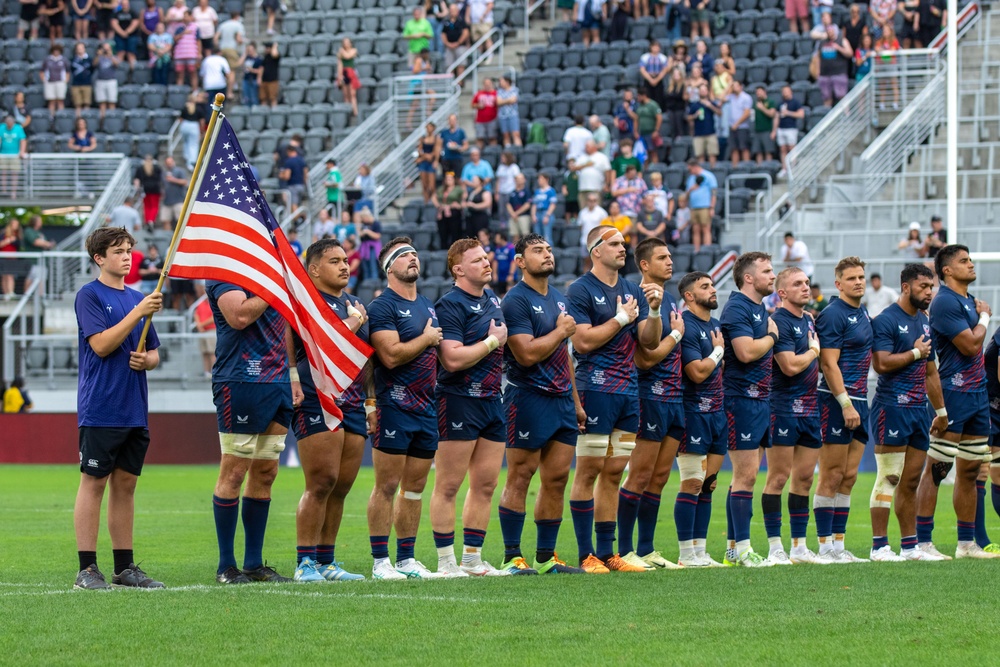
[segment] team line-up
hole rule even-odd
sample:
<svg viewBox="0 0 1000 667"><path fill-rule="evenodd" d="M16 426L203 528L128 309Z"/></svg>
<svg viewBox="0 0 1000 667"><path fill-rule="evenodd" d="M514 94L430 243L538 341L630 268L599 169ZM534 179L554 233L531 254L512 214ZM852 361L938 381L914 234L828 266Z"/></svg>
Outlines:
<svg viewBox="0 0 1000 667"><path fill-rule="evenodd" d="M555 267L551 246L537 234L519 239L514 260L523 277L501 300L489 289L493 273L485 251L476 239L458 240L447 252L454 287L434 304L419 293L420 258L408 238L393 238L378 256L389 286L367 306L344 291L350 278L346 254L335 239L318 240L306 251L306 271L316 289L349 329L374 349L372 360L336 403L344 414L340 428L328 430L302 342L264 300L232 284L210 281L206 287L218 332L213 387L222 456L212 502L219 549L217 582L289 581L265 563L262 551L271 493L287 429L293 429L306 484L296 514L296 582L364 580L342 568L334 553L345 500L359 471L367 436L371 435L375 482L367 509L374 579L629 572L684 568L869 562L844 548L852 491L866 442L875 442L877 477L871 496L872 561L948 560L931 541L938 487L954 466L958 558L1000 558L984 527L985 479L991 477L993 506L1000 512L1000 449L990 447L990 435L1000 424L997 336L985 346L991 309L968 292L977 275L967 247L949 244L937 252L933 268L911 263L900 274L900 299L872 320L864 307L865 263L847 256L835 268L837 296L815 319L803 310L810 299L809 278L798 268L775 273L767 253L745 252L734 264L735 289L717 318L718 300L711 276L695 271L679 279L680 305L663 287L673 274L668 245L647 238L634 249L641 285L620 277L627 245L615 227L600 226L585 240L594 267L562 293L548 283ZM81 479L74 515L79 559L78 588L163 587L134 564L131 505L148 444L146 372L158 364L156 327L139 353L142 324L163 306L160 292L145 296L124 286L134 240L125 230L104 228L91 234L87 247L101 275L81 289L75 302L80 328L79 410ZM673 508L680 555L676 563L664 558L654 544L661 494L676 459L681 484ZM706 544L718 474L727 453L734 472L725 502L728 541L723 564L712 558ZM438 563L433 572L413 556L431 462L436 469L429 510ZM504 457L508 470L498 506L504 555L497 569L481 555ZM753 491L763 455L768 461L761 504L769 547L767 557L750 546ZM96 549L101 503L106 486L115 571L109 583L98 568ZM529 484L537 473L541 481L533 511L537 535L532 565L520 550ZM572 566L555 554L567 488L579 560ZM457 494L467 477L461 557L454 552ZM886 538L890 509L894 509L902 538L898 554ZM787 486L791 550L782 543L782 494ZM234 543L240 518L246 535L242 567L237 566ZM806 546L811 494L818 552ZM782 305L770 316L762 301L776 291ZM879 377L870 409L867 378L871 367ZM389 535L396 531L396 560L389 559Z"/></svg>

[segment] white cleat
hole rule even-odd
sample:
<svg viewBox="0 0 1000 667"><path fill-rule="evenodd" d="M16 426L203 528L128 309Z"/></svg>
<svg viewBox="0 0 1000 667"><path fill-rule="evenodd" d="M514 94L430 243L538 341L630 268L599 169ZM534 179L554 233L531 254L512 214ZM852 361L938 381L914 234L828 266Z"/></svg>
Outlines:
<svg viewBox="0 0 1000 667"><path fill-rule="evenodd" d="M960 543L956 549L955 559L969 558L976 559L993 559L1000 558L1000 553L993 553L986 551L974 542L969 545L965 546Z"/></svg>
<svg viewBox="0 0 1000 667"><path fill-rule="evenodd" d="M395 566L395 570L409 579L430 579L439 578L437 574L432 572L419 561L413 558L409 558L402 561L397 562Z"/></svg>
<svg viewBox="0 0 1000 667"><path fill-rule="evenodd" d="M505 570L498 570L491 565L486 561L481 560L476 563L467 564L463 562L460 569L470 576L510 576L509 572Z"/></svg>
<svg viewBox="0 0 1000 667"><path fill-rule="evenodd" d="M407 576L397 571L387 557L375 560L372 571L372 577L376 580L405 580Z"/></svg>
<svg viewBox="0 0 1000 667"><path fill-rule="evenodd" d="M890 546L886 545L877 549L872 549L870 553L870 560L873 562L902 562L907 559L896 554Z"/></svg>
<svg viewBox="0 0 1000 667"><path fill-rule="evenodd" d="M779 549L771 552L769 555L767 560L773 565L793 565L792 561L783 549Z"/></svg>
<svg viewBox="0 0 1000 667"><path fill-rule="evenodd" d="M726 565L715 560L712 557L707 551L702 551L697 554L697 558L704 564L704 566L715 568L726 567Z"/></svg>
<svg viewBox="0 0 1000 667"><path fill-rule="evenodd" d="M840 564L850 562L845 560L840 559L837 552L831 550L824 552L820 552L817 556L815 562L819 564Z"/></svg>
<svg viewBox="0 0 1000 667"><path fill-rule="evenodd" d="M820 559L817 554L808 549L797 550L793 549L789 556L790 562L794 564L829 564L827 560Z"/></svg>
<svg viewBox="0 0 1000 667"><path fill-rule="evenodd" d="M946 560L942 555L935 555L929 552L923 551L917 548L910 549L902 550L898 553L903 560L912 561L925 561L929 562L934 561L942 561Z"/></svg>
<svg viewBox="0 0 1000 667"><path fill-rule="evenodd" d="M640 557L644 563L654 568L672 570L683 569L683 566L677 563L672 562L666 559L657 551L654 551L649 554Z"/></svg>
<svg viewBox="0 0 1000 667"><path fill-rule="evenodd" d="M679 559L677 565L679 567L684 569L691 568L696 568L711 567L708 563L695 556L695 557L688 559Z"/></svg>
<svg viewBox="0 0 1000 667"><path fill-rule="evenodd" d="M446 579L459 578L467 578L469 575L460 568L454 559L450 559L446 560L439 560L437 572L437 577Z"/></svg>
<svg viewBox="0 0 1000 667"><path fill-rule="evenodd" d="M916 546L918 550L936 557L941 560L952 560L951 556L941 553L931 541L927 543L921 543Z"/></svg>
<svg viewBox="0 0 1000 667"><path fill-rule="evenodd" d="M845 549L846 550L839 550L835 552L839 561L845 563L866 563L870 560L855 556L853 553Z"/></svg>
<svg viewBox="0 0 1000 667"><path fill-rule="evenodd" d="M739 555L738 560L739 565L743 567L750 567L754 568L763 567L770 567L774 564L770 560L757 553L751 548Z"/></svg>

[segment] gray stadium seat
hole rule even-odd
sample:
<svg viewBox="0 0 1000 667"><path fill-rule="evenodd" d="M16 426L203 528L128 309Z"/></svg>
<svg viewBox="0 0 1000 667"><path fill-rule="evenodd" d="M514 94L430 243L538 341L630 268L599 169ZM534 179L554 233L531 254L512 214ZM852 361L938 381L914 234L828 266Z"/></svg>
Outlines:
<svg viewBox="0 0 1000 667"><path fill-rule="evenodd" d="M574 44L569 46L563 54L561 67L565 69L575 67L582 67L584 57L585 49L582 44ZM587 47L588 51L591 47Z"/></svg>
<svg viewBox="0 0 1000 667"><path fill-rule="evenodd" d="M287 85L283 85L281 89L281 95L283 103L293 105L303 103L307 89L310 87L307 81L290 81Z"/></svg>
<svg viewBox="0 0 1000 667"><path fill-rule="evenodd" d="M136 134L146 133L149 123L148 111L144 109L136 109L138 110L129 111L126 116L126 129L129 133Z"/></svg>
<svg viewBox="0 0 1000 667"><path fill-rule="evenodd" d="M167 87L167 106L172 109L179 111L183 108L191 91L190 86L178 86L172 85Z"/></svg>
<svg viewBox="0 0 1000 667"><path fill-rule="evenodd" d="M159 154L160 138L158 135L150 134L141 134L136 139L136 155L142 156L149 155L157 156Z"/></svg>
<svg viewBox="0 0 1000 667"><path fill-rule="evenodd" d="M562 65L563 56L567 50L567 46L558 44L552 44L543 54L543 66L545 69L560 68Z"/></svg>

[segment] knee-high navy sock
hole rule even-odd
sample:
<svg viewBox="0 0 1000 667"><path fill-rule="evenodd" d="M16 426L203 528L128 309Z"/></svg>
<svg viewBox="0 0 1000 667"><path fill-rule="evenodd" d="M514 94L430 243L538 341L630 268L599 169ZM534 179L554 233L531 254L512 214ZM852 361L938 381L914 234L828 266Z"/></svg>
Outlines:
<svg viewBox="0 0 1000 667"><path fill-rule="evenodd" d="M768 538L780 538L782 525L781 500L780 494L770 494L764 493L761 498L761 504L765 529Z"/></svg>
<svg viewBox="0 0 1000 667"><path fill-rule="evenodd" d="M596 543L597 551L595 555L602 560L606 560L615 554L614 546L615 536L616 522L613 521L595 522Z"/></svg>
<svg viewBox="0 0 1000 667"><path fill-rule="evenodd" d="M750 540L750 523L752 515L752 507L753 491L733 491L731 494L731 502L733 522L734 539L738 542Z"/></svg>
<svg viewBox="0 0 1000 667"><path fill-rule="evenodd" d="M850 512L850 495L837 493L835 497L834 516L832 526L834 537L841 536L845 534Z"/></svg>
<svg viewBox="0 0 1000 667"><path fill-rule="evenodd" d="M557 541L558 534L562 521L561 517L557 519L540 519L535 521L537 537L536 542L536 560L539 564L547 562L553 558Z"/></svg>
<svg viewBox="0 0 1000 667"><path fill-rule="evenodd" d="M258 568L263 565L262 551L270 504L270 499L257 499L244 496L242 504L242 519L245 535L244 570L250 570Z"/></svg>
<svg viewBox="0 0 1000 667"><path fill-rule="evenodd" d="M674 508L674 517L679 542L689 541L695 539L695 525L699 501L696 495L681 492L677 495Z"/></svg>
<svg viewBox="0 0 1000 667"><path fill-rule="evenodd" d="M698 504L696 512L693 536L695 540L706 540L711 519L712 509L712 491L702 492L698 497ZM706 545L702 544L699 546L703 547Z"/></svg>
<svg viewBox="0 0 1000 667"><path fill-rule="evenodd" d="M316 562L320 565L329 565L333 563L335 559L335 545L317 545L316 552Z"/></svg>
<svg viewBox="0 0 1000 667"><path fill-rule="evenodd" d="M918 543L931 543L934 526L934 516L916 516L916 526Z"/></svg>
<svg viewBox="0 0 1000 667"><path fill-rule="evenodd" d="M415 537L397 538L397 563L405 560L414 558L415 542Z"/></svg>
<svg viewBox="0 0 1000 667"><path fill-rule="evenodd" d="M525 518L525 512L517 512L501 505L498 509L499 517L505 552L504 562L509 561L514 558L522 556L520 546Z"/></svg>
<svg viewBox="0 0 1000 667"><path fill-rule="evenodd" d="M991 483L991 497L993 506L996 513L1000 516L1000 485L994 484L996 483Z"/></svg>
<svg viewBox="0 0 1000 667"><path fill-rule="evenodd" d="M593 541L594 511L594 499L583 501L570 501L571 512L578 548L579 559L582 561L595 552Z"/></svg>
<svg viewBox="0 0 1000 667"><path fill-rule="evenodd" d="M638 538L636 549L638 555L643 556L647 555L655 550L653 542L661 499L661 495L644 492L640 499L637 512Z"/></svg>
<svg viewBox="0 0 1000 667"><path fill-rule="evenodd" d="M790 532L794 547L796 540L805 540L809 518L809 501L807 496L800 495L789 493L787 503L790 522Z"/></svg>
<svg viewBox="0 0 1000 667"><path fill-rule="evenodd" d="M732 510L732 487L730 486L727 492L726 503L727 531L727 540L734 541L735 537L733 527L734 524Z"/></svg>
<svg viewBox="0 0 1000 667"><path fill-rule="evenodd" d="M239 517L239 499L224 499L213 495L213 507L219 552L218 574L231 567L236 567L236 560L234 552L234 543Z"/></svg>
<svg viewBox="0 0 1000 667"><path fill-rule="evenodd" d="M986 493L984 480L976 480L977 502L975 520L975 540L978 546L984 547L991 543L986 530L985 521L985 497Z"/></svg>
<svg viewBox="0 0 1000 667"><path fill-rule="evenodd" d="M619 550L625 555L633 551L633 534L638 513L640 494L628 490L623 487L619 491L619 504L617 514Z"/></svg>
<svg viewBox="0 0 1000 667"><path fill-rule="evenodd" d="M817 536L822 544L828 541L832 544L834 513L834 498L817 494L813 498L813 510L816 526Z"/></svg>

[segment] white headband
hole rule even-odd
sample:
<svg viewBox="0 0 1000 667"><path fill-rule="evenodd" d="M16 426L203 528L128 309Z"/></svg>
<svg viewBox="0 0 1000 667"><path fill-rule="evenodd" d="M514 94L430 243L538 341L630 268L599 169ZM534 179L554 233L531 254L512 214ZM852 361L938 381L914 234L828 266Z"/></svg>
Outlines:
<svg viewBox="0 0 1000 667"><path fill-rule="evenodd" d="M391 252L385 260L382 266L384 273L388 276L391 265L401 256L410 253L416 254L416 250L412 246L407 244L408 245L401 245Z"/></svg>
<svg viewBox="0 0 1000 667"><path fill-rule="evenodd" d="M599 236L588 249L588 254L592 253L595 249L601 245L609 239L614 235L618 233L618 229L609 229Z"/></svg>

